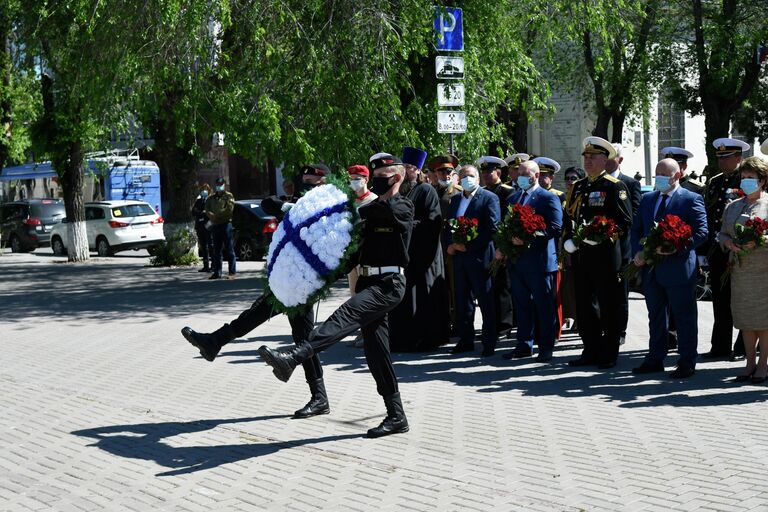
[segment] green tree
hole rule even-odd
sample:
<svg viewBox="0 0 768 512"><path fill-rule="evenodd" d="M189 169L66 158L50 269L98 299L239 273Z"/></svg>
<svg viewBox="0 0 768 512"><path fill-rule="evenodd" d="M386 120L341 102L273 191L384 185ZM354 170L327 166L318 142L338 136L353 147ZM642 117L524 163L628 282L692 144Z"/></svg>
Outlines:
<svg viewBox="0 0 768 512"><path fill-rule="evenodd" d="M68 227L70 261L86 261L89 256L84 220L83 193L85 152L100 145L109 129L116 127L127 115L125 108L137 67L132 47L141 26L150 13L140 4L126 0L73 0L67 1L27 0L19 12L18 27L19 43L38 63L38 74L43 110L35 125L33 135L50 157L63 191Z"/></svg>
<svg viewBox="0 0 768 512"><path fill-rule="evenodd" d="M669 75L674 78L667 83L673 99L693 115L703 114L705 118L706 146L710 170L717 173L718 163L712 143L716 138L728 136L736 113L743 106L766 73L764 67L757 58L757 47L767 39L766 24L768 17L768 4L764 2L733 0L724 0L720 2L707 2L700 0L678 0L670 2L676 11L681 32L691 35L688 44L680 46ZM692 76L691 80L680 80L675 77Z"/></svg>

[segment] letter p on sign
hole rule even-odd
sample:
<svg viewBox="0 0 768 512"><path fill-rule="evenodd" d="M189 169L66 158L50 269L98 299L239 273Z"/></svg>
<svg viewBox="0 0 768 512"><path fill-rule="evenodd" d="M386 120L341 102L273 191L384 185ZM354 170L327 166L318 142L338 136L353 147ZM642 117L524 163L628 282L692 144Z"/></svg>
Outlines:
<svg viewBox="0 0 768 512"><path fill-rule="evenodd" d="M463 22L462 9L458 8L434 6L434 30L436 42L436 47L438 51L464 51L463 34Z"/></svg>

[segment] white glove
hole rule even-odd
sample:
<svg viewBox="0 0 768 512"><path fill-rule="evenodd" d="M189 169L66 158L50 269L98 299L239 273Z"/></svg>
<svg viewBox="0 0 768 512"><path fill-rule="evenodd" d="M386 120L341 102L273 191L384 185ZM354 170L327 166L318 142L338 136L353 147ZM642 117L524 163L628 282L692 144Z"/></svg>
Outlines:
<svg viewBox="0 0 768 512"><path fill-rule="evenodd" d="M578 248L571 239L569 239L564 242L564 249L570 254L575 253L578 249Z"/></svg>
<svg viewBox="0 0 768 512"><path fill-rule="evenodd" d="M592 246L596 246L599 244L596 242L588 239L584 239L583 242L588 245Z"/></svg>
<svg viewBox="0 0 768 512"><path fill-rule="evenodd" d="M295 204L296 203L286 202L281 206L281 211L285 213L286 212L292 208Z"/></svg>

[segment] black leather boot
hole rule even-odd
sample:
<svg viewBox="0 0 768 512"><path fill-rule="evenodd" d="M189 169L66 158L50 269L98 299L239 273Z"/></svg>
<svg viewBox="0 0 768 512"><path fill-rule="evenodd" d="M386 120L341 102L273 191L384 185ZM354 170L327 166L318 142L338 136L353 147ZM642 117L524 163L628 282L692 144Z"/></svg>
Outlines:
<svg viewBox="0 0 768 512"><path fill-rule="evenodd" d="M294 418L300 419L307 418L318 415L329 414L330 410L323 379L307 380L311 393L311 399L305 406L294 413Z"/></svg>
<svg viewBox="0 0 768 512"><path fill-rule="evenodd" d="M222 346L235 338L228 324L212 333L198 333L189 327L185 327L180 331L186 340L194 346L199 349L201 356L208 361L214 361Z"/></svg>
<svg viewBox="0 0 768 512"><path fill-rule="evenodd" d="M283 382L287 382L296 367L314 355L314 351L309 343L305 341L300 344L289 349L279 350L274 350L264 346L260 347L257 351L268 365L273 366L273 372L276 377Z"/></svg>
<svg viewBox="0 0 768 512"><path fill-rule="evenodd" d="M394 394L384 398L385 405L387 410L387 415L380 425L367 431L367 437L372 438L376 438L398 433L404 433L409 431L409 426L403 408L399 393Z"/></svg>

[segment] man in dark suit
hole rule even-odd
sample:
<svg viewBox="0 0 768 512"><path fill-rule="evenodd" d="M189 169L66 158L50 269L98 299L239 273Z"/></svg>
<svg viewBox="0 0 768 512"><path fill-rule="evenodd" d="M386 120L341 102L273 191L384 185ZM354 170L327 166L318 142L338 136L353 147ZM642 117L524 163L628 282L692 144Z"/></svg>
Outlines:
<svg viewBox="0 0 768 512"><path fill-rule="evenodd" d="M632 214L633 218L637 211L642 195L640 182L632 177L621 172L621 164L623 161L623 148L621 144L613 142L613 146L616 151L616 156L606 162L606 173L611 176L621 181L627 189L632 208ZM621 322L622 328L620 340L620 344L624 344L629 312L628 300L629 290L629 284L627 280L623 280L624 291L625 295L624 306L622 311ZM632 257L630 241L629 228L620 239L622 266L628 265Z"/></svg>
<svg viewBox="0 0 768 512"><path fill-rule="evenodd" d="M669 375L674 378L687 378L694 374L697 356L697 305L695 293L696 285L696 256L695 247L706 241L708 231L706 213L702 196L683 188L679 182L682 175L679 165L674 159L664 158L656 166L655 192L644 195L631 229L631 241L635 265L643 268L643 290L648 311L650 337L649 351L641 365L633 369L633 373L640 374L664 371L664 360L668 351L667 335L669 328L669 311L674 315L677 332L679 358L676 369ZM677 216L693 229L690 244L649 267L644 259L641 239L647 236L655 224L671 214Z"/></svg>
<svg viewBox="0 0 768 512"><path fill-rule="evenodd" d="M530 206L539 215L543 216L547 226L544 236L536 238L529 249L522 253L516 261L509 261L508 266L518 324L517 333L517 345L513 352L504 358L523 358L531 355L534 341L534 332L539 349L538 362L547 362L551 360L553 349L559 326L556 310L556 275L558 268L556 241L559 237L562 226L562 211L560 199L554 194L539 186L539 168L535 161L522 162L518 170L518 184L520 189L507 200L509 205L521 204ZM497 249L495 258L503 260L506 256ZM522 245L522 240L513 240L513 244Z"/></svg>
<svg viewBox="0 0 768 512"><path fill-rule="evenodd" d="M565 204L566 219L563 232L564 247L572 256L575 280L578 330L585 347L580 357L568 363L572 366L596 365L601 369L608 369L616 366L622 329L626 324L623 317L627 308L627 299L624 289L624 280L621 274L622 264L622 253L619 241L605 241L599 244L592 240L581 240L575 236L578 227L590 222L595 216L604 216L614 221L621 234L628 232L632 219L632 209L626 186L618 179L606 173L605 168L607 160L615 157L615 149L607 140L592 135L584 140L584 166L588 177L578 181L569 189Z"/></svg>
<svg viewBox="0 0 768 512"><path fill-rule="evenodd" d="M460 183L463 190L462 194L454 196L451 200L448 216L448 220L464 217L478 220L478 236L466 244L454 243L450 229L444 231L444 241L448 253L454 257L455 297L457 313L457 332L460 338L452 353L468 352L474 350L474 317L475 309L473 297L477 300L483 316L482 330L483 358L493 355L497 340L495 309L489 267L494 258L495 251L492 239L500 218L500 209L498 197L492 193L479 187L479 173L476 167L468 164L460 168Z"/></svg>

